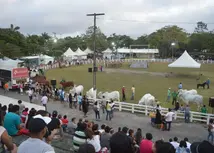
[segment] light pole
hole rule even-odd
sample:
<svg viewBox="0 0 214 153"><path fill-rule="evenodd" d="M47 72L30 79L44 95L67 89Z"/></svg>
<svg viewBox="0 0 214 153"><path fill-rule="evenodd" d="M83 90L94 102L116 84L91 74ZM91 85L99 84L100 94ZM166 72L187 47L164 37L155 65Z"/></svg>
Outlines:
<svg viewBox="0 0 214 153"><path fill-rule="evenodd" d="M172 61L173 59L174 46L176 45L175 42L173 42L171 43L172 49Z"/></svg>
<svg viewBox="0 0 214 153"><path fill-rule="evenodd" d="M93 89L96 90L96 73L97 69L96 64L96 17L99 16L106 15L103 13L95 13L91 14L87 14L87 16L93 16L94 18L94 35L93 33L94 40L93 45L94 49L93 60Z"/></svg>

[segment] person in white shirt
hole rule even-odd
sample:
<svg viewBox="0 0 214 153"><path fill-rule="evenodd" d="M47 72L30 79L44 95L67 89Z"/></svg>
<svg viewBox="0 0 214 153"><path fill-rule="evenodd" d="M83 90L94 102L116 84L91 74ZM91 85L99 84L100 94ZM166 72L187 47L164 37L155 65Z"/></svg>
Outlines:
<svg viewBox="0 0 214 153"><path fill-rule="evenodd" d="M168 111L170 111L165 115L165 119L168 132L169 130L170 132L171 127L171 123L173 119L174 114L175 116L174 111L173 113L169 107Z"/></svg>
<svg viewBox="0 0 214 153"><path fill-rule="evenodd" d="M41 99L41 101L42 105L46 108L44 109L47 110L47 106L48 98L45 93Z"/></svg>
<svg viewBox="0 0 214 153"><path fill-rule="evenodd" d="M175 139L171 142L170 142L173 146L176 150L179 146L178 139L179 138L175 137L173 138Z"/></svg>
<svg viewBox="0 0 214 153"><path fill-rule="evenodd" d="M88 129L86 133L88 134L86 134L88 138L87 141L87 143L93 145L95 149L95 152L97 153L101 151L100 138L100 136L98 135L93 135L93 131L89 130Z"/></svg>
<svg viewBox="0 0 214 153"><path fill-rule="evenodd" d="M132 93L131 100L134 100L135 93L135 89L134 84L131 89Z"/></svg>
<svg viewBox="0 0 214 153"><path fill-rule="evenodd" d="M32 103L33 95L33 91L31 87L28 92L28 96L29 96L30 103Z"/></svg>
<svg viewBox="0 0 214 153"><path fill-rule="evenodd" d="M192 143L188 142L188 138L186 136L184 139L185 143L186 142L188 150L189 149L190 149L191 144Z"/></svg>

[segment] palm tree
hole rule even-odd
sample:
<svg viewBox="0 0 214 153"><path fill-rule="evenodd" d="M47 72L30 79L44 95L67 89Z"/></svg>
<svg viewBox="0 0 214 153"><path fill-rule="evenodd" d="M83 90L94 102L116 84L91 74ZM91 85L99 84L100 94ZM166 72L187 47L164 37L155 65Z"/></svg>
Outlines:
<svg viewBox="0 0 214 153"><path fill-rule="evenodd" d="M44 38L42 39L49 40L51 38L48 34L48 33L45 32L40 35Z"/></svg>
<svg viewBox="0 0 214 153"><path fill-rule="evenodd" d="M10 30L15 31L17 31L21 28L19 26L15 26L15 28L13 24L10 25Z"/></svg>

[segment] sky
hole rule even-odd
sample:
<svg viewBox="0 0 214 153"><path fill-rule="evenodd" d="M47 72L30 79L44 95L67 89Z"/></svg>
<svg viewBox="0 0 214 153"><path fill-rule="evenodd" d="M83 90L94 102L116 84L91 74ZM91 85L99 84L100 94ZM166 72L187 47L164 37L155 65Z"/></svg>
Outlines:
<svg viewBox="0 0 214 153"><path fill-rule="evenodd" d="M105 16L99 16L97 20L97 24L106 35L109 35L113 33L120 34L125 34L130 36L136 38L144 34L149 34L167 25L177 25L183 28L189 33L193 32L197 22L200 21L207 23L210 30L214 30L214 0L0 0L0 27L8 27L12 24L21 27L20 31L26 34L39 34L46 32L52 35L54 31L58 37L71 36L78 35L84 33L88 27L93 25L93 18L85 15L89 13L105 13Z"/></svg>

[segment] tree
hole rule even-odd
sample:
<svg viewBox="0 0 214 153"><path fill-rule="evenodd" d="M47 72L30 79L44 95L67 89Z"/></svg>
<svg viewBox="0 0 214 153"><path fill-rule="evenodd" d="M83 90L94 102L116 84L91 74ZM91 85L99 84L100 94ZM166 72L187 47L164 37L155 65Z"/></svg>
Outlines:
<svg viewBox="0 0 214 153"><path fill-rule="evenodd" d="M13 31L17 31L21 28L18 26L14 26L12 23L10 26L10 30Z"/></svg>
<svg viewBox="0 0 214 153"><path fill-rule="evenodd" d="M201 21L196 23L198 24L197 25L195 29L195 33L201 33L208 32L208 29L207 24Z"/></svg>
<svg viewBox="0 0 214 153"><path fill-rule="evenodd" d="M106 49L108 46L107 38L106 37L102 32L98 26L96 29L96 51L100 52ZM87 34L83 35L83 38L89 48L93 50L94 46L93 48L94 38L94 27L92 26L90 27L88 27L87 31L86 29L86 33Z"/></svg>
<svg viewBox="0 0 214 153"><path fill-rule="evenodd" d="M172 54L172 48L171 44L173 41L176 45L174 50L176 51L180 49L180 48L185 46L186 43L187 45L188 40L188 36L184 29L181 28L177 26L166 26L160 29L155 32L154 32L148 36L148 41L151 47L154 48L154 47L159 49L159 52L160 56L166 58L166 57L170 57Z"/></svg>

